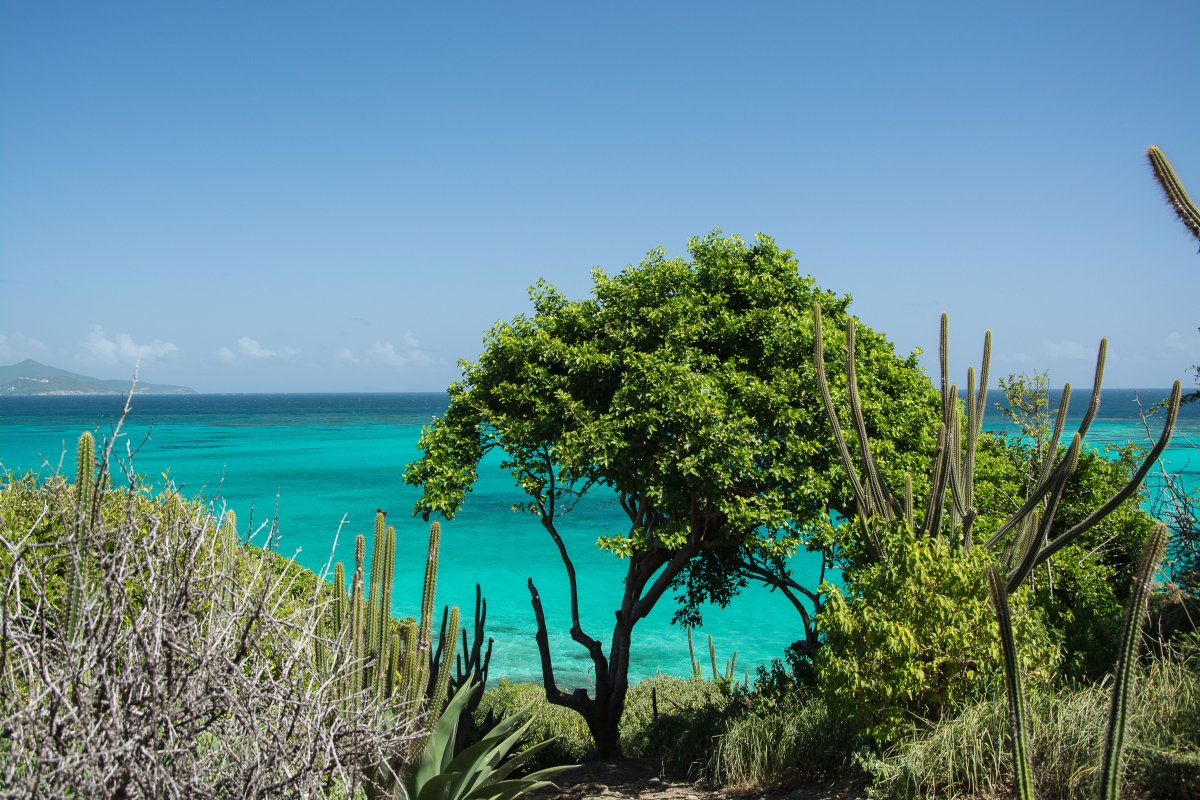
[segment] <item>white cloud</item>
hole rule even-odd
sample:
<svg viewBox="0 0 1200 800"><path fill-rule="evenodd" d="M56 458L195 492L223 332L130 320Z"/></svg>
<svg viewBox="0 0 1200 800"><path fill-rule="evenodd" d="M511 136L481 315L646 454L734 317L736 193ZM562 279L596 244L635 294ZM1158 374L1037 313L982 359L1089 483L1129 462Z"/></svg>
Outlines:
<svg viewBox="0 0 1200 800"><path fill-rule="evenodd" d="M334 356L337 360L352 364L381 364L394 367L425 366L436 363L420 346L419 340L411 333L407 332L400 338L401 346L397 347L393 342L377 340L360 356L347 348L342 348L335 351Z"/></svg>
<svg viewBox="0 0 1200 800"><path fill-rule="evenodd" d="M229 364L239 364L243 358L257 360L275 358L291 358L301 353L298 348L287 346L276 349L266 347L256 340L248 336L241 336L232 347L221 347L216 351L216 355L219 360Z"/></svg>
<svg viewBox="0 0 1200 800"><path fill-rule="evenodd" d="M151 361L176 354L178 349L173 343L160 341L156 339L148 343L137 343L128 333L119 333L112 337L107 336L102 327L96 324L81 343L83 360L96 362L104 364L131 363L138 361Z"/></svg>
<svg viewBox="0 0 1200 800"><path fill-rule="evenodd" d="M1053 358L1088 361L1095 358L1097 352L1086 348L1081 344L1073 340L1065 339L1047 342L1044 347L1047 354Z"/></svg>
<svg viewBox="0 0 1200 800"><path fill-rule="evenodd" d="M396 352L394 345L390 342L376 341L367 352L366 356L368 361L402 367L407 365L410 361L407 357Z"/></svg>
<svg viewBox="0 0 1200 800"><path fill-rule="evenodd" d="M275 352L262 346L258 341L247 336L243 336L238 339L237 344L238 351L243 355L252 358L267 358L275 356Z"/></svg>
<svg viewBox="0 0 1200 800"><path fill-rule="evenodd" d="M1198 337L1194 334L1183 334L1177 331L1173 331L1166 336L1164 340L1165 347L1170 350L1183 353L1190 355L1200 352L1200 342L1197 341Z"/></svg>
<svg viewBox="0 0 1200 800"><path fill-rule="evenodd" d="M0 356L8 356L15 353L20 354L25 354L31 351L45 351L47 348L45 344L36 338L25 336L19 333L9 335L0 333Z"/></svg>

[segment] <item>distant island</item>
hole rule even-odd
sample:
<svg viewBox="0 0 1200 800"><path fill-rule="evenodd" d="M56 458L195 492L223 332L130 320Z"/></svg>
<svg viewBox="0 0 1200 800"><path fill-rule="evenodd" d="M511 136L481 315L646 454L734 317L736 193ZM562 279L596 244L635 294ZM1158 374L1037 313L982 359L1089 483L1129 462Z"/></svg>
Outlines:
<svg viewBox="0 0 1200 800"><path fill-rule="evenodd" d="M61 395L119 395L129 392L131 380L105 380L74 373L27 359L14 365L0 367L0 396ZM137 388L138 394L195 394L195 389L181 386L144 383L139 382Z"/></svg>

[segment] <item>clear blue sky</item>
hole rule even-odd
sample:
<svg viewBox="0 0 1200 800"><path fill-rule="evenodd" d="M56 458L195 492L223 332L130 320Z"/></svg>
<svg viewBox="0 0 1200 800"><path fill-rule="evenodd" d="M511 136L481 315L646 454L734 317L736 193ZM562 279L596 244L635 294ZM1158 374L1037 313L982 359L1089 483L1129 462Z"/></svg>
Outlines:
<svg viewBox="0 0 1200 800"><path fill-rule="evenodd" d="M487 327L528 309L526 287L543 276L574 297L588 293L592 266L617 271L657 245L683 254L688 237L712 230L774 236L824 287L852 295L862 321L889 334L900 350L935 349L939 312L951 313L956 372L977 359L983 329L995 331L994 373L1050 369L1053 382L1087 383L1098 338L1112 339L1107 386L1164 387L1200 360L1200 255L1158 194L1142 155L1151 142L1164 148L1194 195L1200 197L1200 3L649 3L9 2L0 3L0 364L27 357L100 377L126 377L141 353L143 379L217 391L439 390L457 376L456 359L476 356Z"/></svg>

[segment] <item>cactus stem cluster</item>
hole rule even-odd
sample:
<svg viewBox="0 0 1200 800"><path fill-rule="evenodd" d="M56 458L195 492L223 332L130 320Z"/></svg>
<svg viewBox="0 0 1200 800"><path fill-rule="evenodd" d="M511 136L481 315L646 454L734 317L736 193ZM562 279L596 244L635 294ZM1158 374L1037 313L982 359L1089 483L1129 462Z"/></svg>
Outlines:
<svg viewBox="0 0 1200 800"><path fill-rule="evenodd" d="M1082 521L1051 539L1051 530L1068 481L1078 463L1084 438L1098 411L1108 340L1100 340L1090 404L1064 455L1059 459L1058 443L1063 430L1071 385L1065 386L1049 448L1038 467L1038 479L1024 504L989 537L984 547L1004 546L998 562L987 571L988 590L998 622L1008 689L1017 796L1025 800L1033 798L1033 780L1024 693L1008 598L1038 566L1104 518L1134 494L1171 438L1181 399L1181 384L1176 380L1169 400L1163 432L1126 484ZM986 335L978 389L973 368L969 370L965 421L956 392L948 377L948 320L942 314L939 355L941 370L942 420L931 472L930 491L919 532L929 536L950 536L968 552L972 547L971 524L978 513L974 506L974 461L985 403L991 344L990 334ZM872 529L880 522L892 523L901 510L907 523L917 531L911 497L911 480L907 480L902 503L882 484L866 438L854 369L854 321L849 317L846 329L847 388L853 427L858 436L860 461L865 477L861 479L841 429L825 371L820 306L814 304L815 354L818 383L837 447L855 492L858 522L868 551L879 560L887 557ZM1167 534L1165 525L1158 525L1147 540L1127 609L1114 683L1108 731L1105 738L1100 795L1105 800L1118 798L1119 768L1134 660L1154 574L1164 551ZM1151 147L1150 158L1169 198L1179 197L1195 210L1159 151Z"/></svg>
<svg viewBox="0 0 1200 800"><path fill-rule="evenodd" d="M433 723L447 702L447 686L456 652L456 636L444 634L439 644L442 663L436 672L429 667L427 655L432 637L432 614L440 541L440 526L436 521L431 525L419 625L410 619L397 623L391 618L396 556L396 533L394 527L386 525L386 513L381 510L376 513L369 564L365 536L359 535L355 542L355 565L348 596L346 590L346 569L341 562L335 564L328 624L318 632L316 649L320 663L329 664L332 656L325 649L329 641L337 643L345 657L356 665L345 688L346 703L365 692L371 692L410 707ZM455 606L448 611L450 632L458 631L459 610Z"/></svg>

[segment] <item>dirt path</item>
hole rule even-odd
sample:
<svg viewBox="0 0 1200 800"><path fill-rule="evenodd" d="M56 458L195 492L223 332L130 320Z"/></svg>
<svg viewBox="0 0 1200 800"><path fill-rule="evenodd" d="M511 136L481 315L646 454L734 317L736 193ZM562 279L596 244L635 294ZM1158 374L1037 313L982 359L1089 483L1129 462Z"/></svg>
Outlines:
<svg viewBox="0 0 1200 800"><path fill-rule="evenodd" d="M657 765L649 759L629 759L619 762L592 762L563 773L556 778L557 789L546 789L528 796L534 800L577 800L637 798L641 800L801 800L854 800L862 795L846 788L828 784L808 784L770 791L727 789L715 790L694 784L660 777Z"/></svg>

